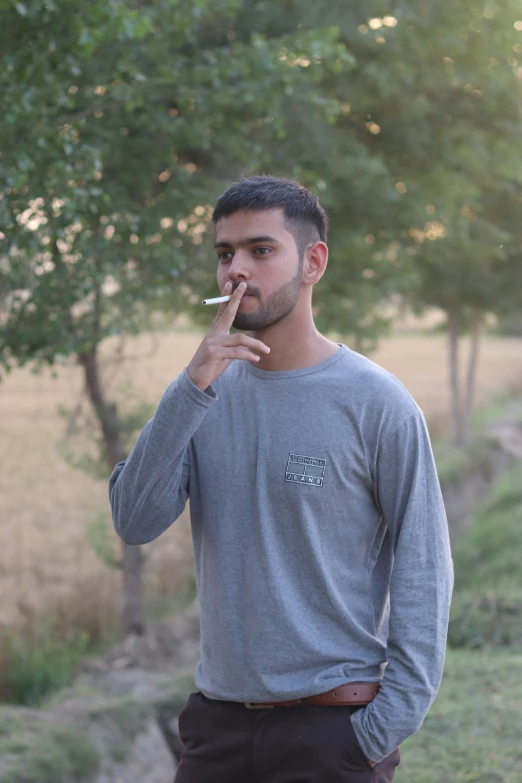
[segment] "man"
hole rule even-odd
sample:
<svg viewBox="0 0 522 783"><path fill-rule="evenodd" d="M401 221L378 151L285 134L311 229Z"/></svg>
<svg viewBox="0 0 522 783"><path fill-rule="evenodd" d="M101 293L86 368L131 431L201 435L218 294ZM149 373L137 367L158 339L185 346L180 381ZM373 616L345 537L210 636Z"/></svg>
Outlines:
<svg viewBox="0 0 522 783"><path fill-rule="evenodd" d="M158 537L181 513L189 496L201 621L201 657L196 676L197 691L191 695L178 721L184 748L175 783L390 783L399 760L399 744L419 728L439 686L443 665L453 575L446 518L423 414L398 380L369 360L317 332L312 315L312 291L327 265L326 215L313 195L295 182L255 176L235 184L218 199L213 218L216 225L217 279L221 292L230 295L187 368L169 386L127 460L116 467L109 484L116 531L127 544L144 544ZM230 334L230 327L249 332Z"/></svg>

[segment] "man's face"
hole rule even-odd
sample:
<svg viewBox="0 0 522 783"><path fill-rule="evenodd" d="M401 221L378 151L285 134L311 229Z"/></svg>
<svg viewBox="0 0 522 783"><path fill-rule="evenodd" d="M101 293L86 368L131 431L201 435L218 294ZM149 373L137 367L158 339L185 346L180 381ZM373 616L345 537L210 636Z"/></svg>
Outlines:
<svg viewBox="0 0 522 783"><path fill-rule="evenodd" d="M294 236L285 225L283 209L259 211L239 211L218 220L216 227L216 251L218 258L217 279L220 291L229 280L235 289L242 281L247 282L247 289L242 298L233 326L239 330L258 331L280 322L293 311L300 296L302 268Z"/></svg>

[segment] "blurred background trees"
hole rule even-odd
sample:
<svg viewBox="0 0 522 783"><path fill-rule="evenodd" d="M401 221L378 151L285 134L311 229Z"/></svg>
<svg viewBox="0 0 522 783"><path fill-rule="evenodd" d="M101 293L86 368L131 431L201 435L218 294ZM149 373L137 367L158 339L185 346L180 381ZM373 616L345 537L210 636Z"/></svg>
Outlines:
<svg viewBox="0 0 522 783"><path fill-rule="evenodd" d="M299 70L287 68L277 57L283 42L300 52L316 51L321 56L346 59L333 30L269 40L251 29L245 41L231 35L238 4L226 0L220 3L167 2L135 5L123 2L76 5L43 2L11 5L3 32L9 50L4 73L5 129L2 140L3 230L6 252L2 269L5 316L1 354L7 368L11 362L55 362L58 357L75 355L85 374L86 388L102 434L102 459L109 469L126 457L125 428L114 403L107 399L98 365L98 348L107 336L136 333L147 328L152 314L161 310L171 315L183 310L186 297L180 286L208 219L207 194L217 180L220 188L228 171L238 175L241 166L260 158L265 124L281 125L281 106ZM122 545L126 631L144 632L145 622L141 584L142 557L139 548Z"/></svg>

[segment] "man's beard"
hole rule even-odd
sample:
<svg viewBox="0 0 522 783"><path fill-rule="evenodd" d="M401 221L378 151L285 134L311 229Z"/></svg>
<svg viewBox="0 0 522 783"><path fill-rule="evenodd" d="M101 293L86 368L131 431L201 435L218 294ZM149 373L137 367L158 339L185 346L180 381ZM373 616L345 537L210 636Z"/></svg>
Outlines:
<svg viewBox="0 0 522 783"><path fill-rule="evenodd" d="M301 287L302 262L300 262L296 274L293 279L283 285L271 295L265 304L260 306L256 312L249 313L245 312L238 312L232 325L236 329L247 331L260 331L275 325L288 316L294 309L298 301ZM256 289L246 289L255 294Z"/></svg>

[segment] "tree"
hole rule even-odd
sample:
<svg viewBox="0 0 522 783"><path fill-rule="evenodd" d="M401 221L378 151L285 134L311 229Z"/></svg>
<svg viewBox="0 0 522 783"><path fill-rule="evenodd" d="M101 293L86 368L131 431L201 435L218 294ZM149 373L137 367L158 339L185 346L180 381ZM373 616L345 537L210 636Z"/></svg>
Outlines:
<svg viewBox="0 0 522 783"><path fill-rule="evenodd" d="M499 307L501 300L500 289L506 258L502 242L510 240L498 227L478 218L475 213L466 211L454 217L440 218L425 230L414 233L419 245L414 255L419 271L419 285L415 293L415 304L423 306L438 307L446 313L447 321L449 356L449 375L451 388L453 441L456 446L468 445L470 434L470 424L473 406L480 337L487 315ZM471 348L464 380L462 379L461 338L467 332L471 333Z"/></svg>
<svg viewBox="0 0 522 783"><path fill-rule="evenodd" d="M243 173L273 173L296 178L315 192L327 210L330 220L330 258L328 272L317 288L314 298L315 317L320 328L353 337L355 347L364 352L370 351L389 323L380 307L383 301L411 286L411 269L399 252L400 231L411 226L411 208L395 185L398 177L371 141L375 136L370 130L370 104L377 101L375 81L390 68L389 62L380 67L358 31L358 25L367 20L367 4L359 3L313 6L303 1L281 4L278 11L267 4L253 1L242 3L242 12L237 18L234 33L238 38L246 35L251 23L269 37L281 37L294 29L307 30L310 35L323 21L340 30L343 57L337 52L335 57L310 46L304 56L288 43L281 43L279 58L297 71L298 78L286 89L283 123L276 140L265 145L259 160L251 160ZM210 241L199 254L190 287L199 294L213 289L216 263L210 253ZM193 308L193 317L203 322L208 315ZM315 80L315 94L310 97L310 80Z"/></svg>
<svg viewBox="0 0 522 783"><path fill-rule="evenodd" d="M4 66L0 75L5 118L0 131L1 221L5 250L0 267L0 290L3 296L0 360L6 368L28 362L53 364L58 357L74 356L83 370L88 395L100 427L108 470L126 457L122 421L114 403L106 395L98 361L100 344L110 336L135 333L145 328L153 310L184 310L189 266L204 232L208 196L227 173L261 157L264 139L276 136L284 121L282 107L292 83L303 75L277 57L285 40L271 40L253 31L236 42L232 27L240 6L233 0L166 0L160 3L94 1L65 4L36 0L8 4L3 14L1 35ZM139 548L123 546L125 630L143 633L145 622L141 573L143 561ZM335 30L290 35L287 43L301 56L312 47L320 54L342 60L345 50L337 45Z"/></svg>
<svg viewBox="0 0 522 783"><path fill-rule="evenodd" d="M433 140L434 162L412 177L431 217L410 229L411 242L407 248L413 257L419 279L410 299L416 309L434 305L445 311L447 318L453 433L453 444L464 447L469 441L480 340L488 314L499 314L521 302L515 294L522 286L520 215L522 172L517 146L521 128L521 61L514 54L521 54L519 8L517 3L485 4L469 2L450 9L458 12L450 34L436 39L447 79L443 92L430 95L432 116L440 131ZM462 373L461 338L467 333L471 334L471 348L467 367ZM445 14L439 7L431 16L439 17Z"/></svg>
<svg viewBox="0 0 522 783"><path fill-rule="evenodd" d="M399 0L391 9L381 2L330 3L327 8L302 2L293 6L304 28L323 23L339 25L342 39L355 60L349 76L326 73L322 83L324 99L336 97L342 108L326 123L316 114L301 111L296 97L286 105L293 125L286 144L276 151L278 162L292 174L310 182L329 211L331 259L328 272L318 291L317 320L320 326L353 335L356 347L372 345L385 324L381 316L383 303L403 300L416 308L439 306L447 312L454 440L458 445L468 441L480 337L488 314L517 309L522 288L520 214L522 171L518 149L521 130L522 26L519 3L466 1L434 5L426 0ZM463 333L472 333L472 352L462 385L459 347Z"/></svg>
<svg viewBox="0 0 522 783"><path fill-rule="evenodd" d="M482 3L477 0L440 4L419 0L400 0L390 9L380 0L349 3L311 4L303 0L281 5L278 11L254 0L242 4L243 13L235 20L234 35L244 36L252 23L266 35L277 36L296 28L312 31L322 24L337 25L346 50L352 57L350 70L323 61L313 51L300 58L292 48L281 46L280 58L304 71L316 67L318 100L306 101L307 79L298 80L286 94L285 121L277 143L266 145L261 160L253 160L246 172L273 171L297 178L317 193L330 216L330 259L328 272L318 287L314 301L318 326L351 337L359 350L370 350L386 326L382 303L408 302L418 308L442 302L433 290L433 264L423 264L421 257L433 238L447 231L447 241L436 245L441 281L448 283L461 259L464 266L459 278L467 290L467 315L458 316L464 329L473 320L477 338L483 318L470 312L470 285L465 282L472 265L461 253L484 256L486 236L495 274L502 268L495 261L498 249L507 254L509 243L501 214L483 210L479 202L498 198L503 192L515 194L519 168L517 157L520 128L520 32L516 26L519 6L515 1ZM209 291L214 275L213 261L206 265L202 254L192 285ZM467 385L471 391L476 363L472 362ZM487 308L502 306L493 302L490 290ZM492 272L484 271L486 289ZM417 240L423 236L428 240L422 247ZM464 407L470 412L472 394ZM478 216L475 224L465 216ZM449 253L450 235L455 243Z"/></svg>
<svg viewBox="0 0 522 783"><path fill-rule="evenodd" d="M348 312L356 316L355 323L340 319L357 337L372 320L368 316L394 295L416 306L440 306L447 312L455 442L464 443L469 436L469 420L472 413L479 338L486 314L517 306L506 294L522 288L521 270L514 259L520 258L520 199L522 172L518 150L521 129L522 25L519 2L462 2L435 4L422 0L399 0L390 10L381 2L352 3L348 13L331 3L322 22L340 24L342 39L357 63L346 83L330 81L328 87L345 103L330 132L327 160L319 155L317 143L308 159L324 166L322 199L329 207L332 230L332 258L321 317L330 326L340 318L336 302L349 306ZM464 390L459 389L459 340L465 330L471 330L473 347ZM323 9L308 7L308 23L314 25Z"/></svg>

